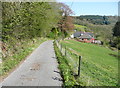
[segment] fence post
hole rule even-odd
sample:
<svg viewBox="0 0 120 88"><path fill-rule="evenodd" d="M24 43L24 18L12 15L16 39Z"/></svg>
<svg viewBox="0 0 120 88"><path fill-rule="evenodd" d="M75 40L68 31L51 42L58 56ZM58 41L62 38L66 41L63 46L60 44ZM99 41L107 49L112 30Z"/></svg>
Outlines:
<svg viewBox="0 0 120 88"><path fill-rule="evenodd" d="M78 76L80 76L80 67L82 56L79 56L79 61L78 72Z"/></svg>
<svg viewBox="0 0 120 88"><path fill-rule="evenodd" d="M66 45L65 47L65 57L66 55Z"/></svg>
<svg viewBox="0 0 120 88"><path fill-rule="evenodd" d="M62 52L62 44L60 44L61 46L61 54Z"/></svg>

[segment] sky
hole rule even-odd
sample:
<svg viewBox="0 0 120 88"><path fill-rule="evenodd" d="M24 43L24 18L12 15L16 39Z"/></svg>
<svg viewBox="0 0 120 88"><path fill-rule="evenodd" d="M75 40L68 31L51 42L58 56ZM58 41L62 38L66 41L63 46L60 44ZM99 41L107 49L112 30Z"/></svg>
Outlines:
<svg viewBox="0 0 120 88"><path fill-rule="evenodd" d="M88 0L83 0L85 1L81 0L82 1L74 0L67 0L69 1L65 0L67 1L63 0L65 1L61 0L57 0L66 4L73 10L74 14L73 13L74 16L87 15L110 15L115 16L113 15L118 15L118 0L104 0L104 1L102 0L98 1L100 0L94 1L96 0L89 0L89 3Z"/></svg>

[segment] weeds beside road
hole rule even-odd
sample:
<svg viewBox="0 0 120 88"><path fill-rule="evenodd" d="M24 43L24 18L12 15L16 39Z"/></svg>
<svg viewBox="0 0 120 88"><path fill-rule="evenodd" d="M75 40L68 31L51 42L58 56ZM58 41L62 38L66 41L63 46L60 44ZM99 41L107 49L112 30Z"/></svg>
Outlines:
<svg viewBox="0 0 120 88"><path fill-rule="evenodd" d="M24 48L19 50L19 53L13 53L15 54L6 58L2 58L3 60L2 64L1 62L0 65L1 63L0 72L1 77L7 75L8 75L9 72L13 69L23 60L33 51L43 42L47 40L48 39L42 38L38 38L34 40L36 42L34 43L31 41L28 42L23 44L24 46L23 45ZM19 49L19 46L18 47Z"/></svg>

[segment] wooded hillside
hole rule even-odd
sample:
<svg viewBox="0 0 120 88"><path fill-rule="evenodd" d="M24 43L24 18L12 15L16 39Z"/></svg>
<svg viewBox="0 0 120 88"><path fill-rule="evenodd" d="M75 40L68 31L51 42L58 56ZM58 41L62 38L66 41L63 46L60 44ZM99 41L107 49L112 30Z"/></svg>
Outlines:
<svg viewBox="0 0 120 88"><path fill-rule="evenodd" d="M103 15L105 16L95 15L80 15L82 16L78 16L75 18L82 20L86 20L91 23L93 24L102 25L107 25L112 24L116 22L117 22L118 17L116 16L107 16Z"/></svg>
<svg viewBox="0 0 120 88"><path fill-rule="evenodd" d="M72 17L70 17L70 14L72 14L72 12L70 8L66 5L62 3L52 2L2 2L2 39L0 42L0 44L2 48L2 56L4 68L3 69L3 73L7 71L11 68L13 67L11 62L14 62L11 60L13 60L17 61L18 57L18 56L24 56L24 55L21 54L24 52L25 56L27 56L29 53L27 52L32 51L28 49L30 48L40 41L41 42L47 40L42 38L57 38L57 36L63 36L67 35L67 29L68 31L71 27L72 23ZM22 58L24 57L20 57L18 58ZM8 62L9 64L9 65L7 64ZM20 53L21 55L19 55Z"/></svg>
<svg viewBox="0 0 120 88"><path fill-rule="evenodd" d="M98 39L102 41L103 41L105 46L107 45L108 46L112 46L110 45L114 43L111 43L114 41L113 32L113 28L114 28L116 23L118 19L118 17L116 16L106 16L92 15L81 15L83 16L74 17L74 24L86 26L88 28L84 30L87 32L94 32L94 34L96 37ZM103 23L106 22L108 23Z"/></svg>

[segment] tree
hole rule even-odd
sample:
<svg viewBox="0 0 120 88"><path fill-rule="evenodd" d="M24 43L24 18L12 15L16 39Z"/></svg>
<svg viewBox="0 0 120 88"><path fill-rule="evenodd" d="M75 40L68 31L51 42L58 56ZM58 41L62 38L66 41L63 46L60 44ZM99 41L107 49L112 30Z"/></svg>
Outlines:
<svg viewBox="0 0 120 88"><path fill-rule="evenodd" d="M118 21L115 25L113 29L113 36L120 37L120 21Z"/></svg>
<svg viewBox="0 0 120 88"><path fill-rule="evenodd" d="M33 41L34 44L34 38L41 37L45 37L50 33L53 28L57 27L57 25L61 17L59 16L62 15L58 12L60 11L59 7L57 7L57 3L55 2L3 2L2 5L3 9L2 14L2 42L7 44L4 44L8 46L5 46L9 48L6 50L13 53L13 54L22 49L17 49L21 47L23 43L30 41ZM18 48L18 42L20 46Z"/></svg>
<svg viewBox="0 0 120 88"><path fill-rule="evenodd" d="M120 21L118 21L115 25L113 29L113 35L114 37L113 42L114 46L120 50Z"/></svg>
<svg viewBox="0 0 120 88"><path fill-rule="evenodd" d="M62 3L59 3L60 7L60 13L62 17L61 18L60 23L59 21L58 25L61 31L64 35L66 38L68 31L69 31L74 29L73 20L73 18L69 15L73 14L72 10L69 8L70 7Z"/></svg>

